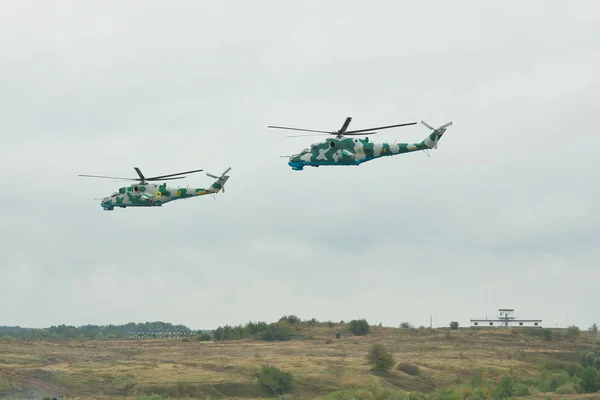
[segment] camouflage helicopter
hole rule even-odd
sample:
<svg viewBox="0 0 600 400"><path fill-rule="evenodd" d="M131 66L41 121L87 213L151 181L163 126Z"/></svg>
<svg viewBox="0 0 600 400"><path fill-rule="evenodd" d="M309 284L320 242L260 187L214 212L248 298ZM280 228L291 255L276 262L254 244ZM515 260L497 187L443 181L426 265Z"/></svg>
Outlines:
<svg viewBox="0 0 600 400"><path fill-rule="evenodd" d="M378 143L370 142L368 136L363 139L353 138L348 138L344 136L365 135L375 134L374 130L378 130L411 125L415 125L415 122L365 129L350 131L346 131L352 118L348 116L339 131L329 131L302 129L279 126L267 126L269 128L285 129L320 133L317 135L335 135L335 138L312 144L310 148L305 149L300 153L289 157L288 165L294 170L301 171L306 166L318 167L323 166L353 166L385 156L391 156L411 152L436 148L438 141L452 122L448 122L436 129L421 120L421 124L434 131L419 143ZM318 136L313 134L311 135L293 135L287 137L312 136Z"/></svg>
<svg viewBox="0 0 600 400"><path fill-rule="evenodd" d="M139 178L124 178L81 174L82 177L88 177L138 181L139 182L125 187L120 188L110 196L105 197L101 199L101 207L107 211L112 211L116 207L124 208L129 207L156 207L175 200L185 199L209 194L212 195L221 191L225 192L224 184L230 177L226 175L231 169L231 167L224 171L222 175L218 177L207 173L206 175L217 180L208 188L173 187L169 187L164 183L160 184L148 183L154 181L162 181L186 178L181 175L203 171L202 169L151 177L146 178L138 167L133 167L139 176Z"/></svg>

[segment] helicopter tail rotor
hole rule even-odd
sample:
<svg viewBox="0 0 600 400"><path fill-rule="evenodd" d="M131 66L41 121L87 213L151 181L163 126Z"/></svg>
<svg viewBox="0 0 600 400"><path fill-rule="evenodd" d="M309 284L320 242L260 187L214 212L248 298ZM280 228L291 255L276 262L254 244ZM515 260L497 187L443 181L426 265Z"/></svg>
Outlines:
<svg viewBox="0 0 600 400"><path fill-rule="evenodd" d="M206 175L215 179L217 180L211 185L210 189L215 192L222 190L225 194L225 190L224 186L229 177L230 176L226 175L232 168L230 167L224 171L221 175L222 176L216 176L212 174L207 173Z"/></svg>
<svg viewBox="0 0 600 400"><path fill-rule="evenodd" d="M424 121L421 121L422 124L434 132L435 134L434 138L429 137L425 139L425 143L429 142L433 142L433 149L437 149L438 147L438 142L449 126L453 125L452 121L445 124L444 124L437 128L434 128L428 124Z"/></svg>

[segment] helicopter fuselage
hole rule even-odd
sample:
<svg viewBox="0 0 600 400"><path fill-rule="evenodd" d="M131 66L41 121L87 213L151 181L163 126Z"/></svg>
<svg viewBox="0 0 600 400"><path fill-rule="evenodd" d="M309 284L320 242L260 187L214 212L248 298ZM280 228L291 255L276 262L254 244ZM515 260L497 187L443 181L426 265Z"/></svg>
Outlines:
<svg viewBox="0 0 600 400"><path fill-rule="evenodd" d="M323 142L312 144L310 148L304 150L300 153L291 156L289 160L288 165L294 170L302 170L306 166L311 166L315 167L324 166L337 166L352 165L356 166L362 163L386 156L390 156L420 150L424 150L432 147L437 140L435 133L432 133L430 143L423 141L420 143L380 143L370 142L368 138L363 139L342 137L329 139Z"/></svg>
<svg viewBox="0 0 600 400"><path fill-rule="evenodd" d="M165 184L155 184L149 183L133 184L129 186L119 188L119 190L111 195L102 199L101 204L102 208L109 211L117 207L123 208L130 207L157 207L172 201L182 199L200 196L208 194L217 193L228 177L224 179L220 179L220 182L215 182L211 187L207 188L173 187L169 187Z"/></svg>

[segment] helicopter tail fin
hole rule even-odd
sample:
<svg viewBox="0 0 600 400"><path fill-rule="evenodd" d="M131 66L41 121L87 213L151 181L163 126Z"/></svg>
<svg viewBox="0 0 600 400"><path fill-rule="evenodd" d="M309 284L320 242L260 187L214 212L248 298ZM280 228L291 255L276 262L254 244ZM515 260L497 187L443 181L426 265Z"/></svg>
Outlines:
<svg viewBox="0 0 600 400"><path fill-rule="evenodd" d="M432 131L431 134L426 137L420 144L426 146L431 149L432 148L436 148L439 140L445 132L449 126L450 126L454 123L449 122L437 128L434 128L423 121L420 122Z"/></svg>
<svg viewBox="0 0 600 400"><path fill-rule="evenodd" d="M223 172L221 176L217 176L210 174L207 173L207 176L211 177L216 179L216 180L208 189L214 193L217 193L222 190L225 194L225 190L224 186L230 176L226 175L231 169L231 167L230 167L225 171Z"/></svg>

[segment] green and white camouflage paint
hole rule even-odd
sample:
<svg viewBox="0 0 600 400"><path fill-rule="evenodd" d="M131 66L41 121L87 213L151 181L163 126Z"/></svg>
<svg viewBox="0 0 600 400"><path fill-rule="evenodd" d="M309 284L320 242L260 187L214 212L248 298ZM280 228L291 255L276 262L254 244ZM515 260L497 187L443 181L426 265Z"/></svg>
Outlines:
<svg viewBox="0 0 600 400"><path fill-rule="evenodd" d="M375 143L369 141L368 136L364 139L341 137L336 137L323 142L312 144L310 148L304 149L301 153L293 155L289 158L288 165L294 170L302 170L306 166L318 167L321 166L357 166L362 163L386 156L390 156L435 148L438 142L452 122L443 125L438 128L433 128L422 121L423 124L433 131L419 143Z"/></svg>
<svg viewBox="0 0 600 400"><path fill-rule="evenodd" d="M208 174L206 175L216 178L213 184L208 188L194 187L169 187L166 183L160 184L155 184L142 182L119 188L119 190L110 196L106 197L101 200L101 205L104 210L111 211L116 207L124 208L129 207L159 207L172 201L191 198L211 194L215 194L224 189L224 185L230 177L226 173L232 168L230 168L219 177Z"/></svg>

